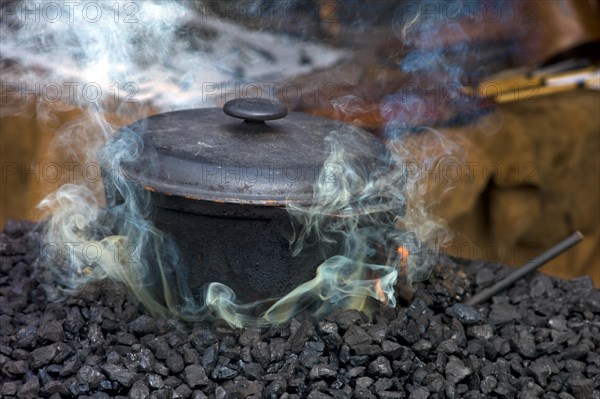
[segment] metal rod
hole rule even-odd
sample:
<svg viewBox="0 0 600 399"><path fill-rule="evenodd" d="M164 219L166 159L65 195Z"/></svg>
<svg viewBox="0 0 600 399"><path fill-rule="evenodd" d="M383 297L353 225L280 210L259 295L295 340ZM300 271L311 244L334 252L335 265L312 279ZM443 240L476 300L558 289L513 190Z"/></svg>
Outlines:
<svg viewBox="0 0 600 399"><path fill-rule="evenodd" d="M583 238L583 234L577 231L559 243L535 258L531 260L508 275L503 279L491 287L483 290L469 298L464 302L469 305L476 305L485 301L504 290L526 275L534 271L546 263L580 242Z"/></svg>

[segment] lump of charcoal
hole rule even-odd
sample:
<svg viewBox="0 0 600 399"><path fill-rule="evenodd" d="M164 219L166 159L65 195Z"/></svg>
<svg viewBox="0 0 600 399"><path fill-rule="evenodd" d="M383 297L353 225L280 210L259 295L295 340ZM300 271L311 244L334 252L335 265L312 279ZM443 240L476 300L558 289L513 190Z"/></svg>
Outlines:
<svg viewBox="0 0 600 399"><path fill-rule="evenodd" d="M351 358L350 353L350 349L346 344L342 344L340 348L338 357L341 362L343 363L347 363L350 359Z"/></svg>
<svg viewBox="0 0 600 399"><path fill-rule="evenodd" d="M452 383L455 384L461 381L466 377L472 373L472 370L464 364L465 363L456 356L450 355L445 367L445 371L446 379Z"/></svg>
<svg viewBox="0 0 600 399"><path fill-rule="evenodd" d="M367 389L362 387L358 387L354 390L354 394L353 397L356 399L376 399L376 396Z"/></svg>
<svg viewBox="0 0 600 399"><path fill-rule="evenodd" d="M218 366L213 369L213 370L211 374L212 379L222 381L231 379L238 375L237 371L225 366Z"/></svg>
<svg viewBox="0 0 600 399"><path fill-rule="evenodd" d="M478 324L481 320L480 314L476 309L471 306L464 304L458 303L446 309L445 313L449 316L454 318L460 321L463 325L467 325Z"/></svg>
<svg viewBox="0 0 600 399"><path fill-rule="evenodd" d="M390 358L395 359L401 356L404 351L406 348L403 347L399 344L395 342L387 340L384 340L381 345L381 350L383 355Z"/></svg>
<svg viewBox="0 0 600 399"><path fill-rule="evenodd" d="M374 380L372 378L368 377L361 377L356 380L356 387L359 388L369 388L374 382Z"/></svg>
<svg viewBox="0 0 600 399"><path fill-rule="evenodd" d="M568 359L565 363L565 367L568 372L574 373L578 372L582 372L584 371L586 367L586 363L576 360L572 359Z"/></svg>
<svg viewBox="0 0 600 399"><path fill-rule="evenodd" d="M88 365L84 365L78 370L77 375L78 379L84 381L89 384L89 387L93 389L97 388L102 380L104 379L104 375L100 371L100 370Z"/></svg>
<svg viewBox="0 0 600 399"><path fill-rule="evenodd" d="M567 347L562 354L563 359L582 359L586 357L590 351L590 349L588 345L584 344L580 344L575 346Z"/></svg>
<svg viewBox="0 0 600 399"><path fill-rule="evenodd" d="M459 351L459 348L457 344L454 340L450 339L443 341L437 346L436 351L442 353L449 354L453 354Z"/></svg>
<svg viewBox="0 0 600 399"><path fill-rule="evenodd" d="M83 355L79 354L76 354L64 362L62 368L59 372L60 377L67 377L77 373L82 364L85 359Z"/></svg>
<svg viewBox="0 0 600 399"><path fill-rule="evenodd" d="M129 399L146 399L150 394L150 390L149 388L143 380L137 380L133 385L130 390L128 395Z"/></svg>
<svg viewBox="0 0 600 399"><path fill-rule="evenodd" d="M413 344L411 348L414 352L418 353L421 356L426 356L433 346L431 342L425 339L422 339Z"/></svg>
<svg viewBox="0 0 600 399"><path fill-rule="evenodd" d="M388 378L380 378L374 383L375 391L378 392L385 391L392 387L393 383L392 379Z"/></svg>
<svg viewBox="0 0 600 399"><path fill-rule="evenodd" d="M37 329L35 325L28 325L30 326L23 327L18 330L16 336L16 340L13 345L18 348L22 348L33 347L35 346L35 341L37 334Z"/></svg>
<svg viewBox="0 0 600 399"><path fill-rule="evenodd" d="M80 329L85 325L85 322L82 315L80 309L76 306L72 306L67 312L63 327L65 331L75 334L78 334Z"/></svg>
<svg viewBox="0 0 600 399"><path fill-rule="evenodd" d="M517 307L513 306L506 302L501 302L499 303L493 303L488 317L488 322L491 324L503 324L518 320L520 316Z"/></svg>
<svg viewBox="0 0 600 399"><path fill-rule="evenodd" d="M377 377L391 377L393 372L390 363L388 359L382 356L380 356L370 363L367 370L370 375Z"/></svg>
<svg viewBox="0 0 600 399"><path fill-rule="evenodd" d="M333 334L328 334L322 337L323 342L324 342L328 349L332 351L337 352L337 351L343 343L343 339L340 335L336 333L331 333Z"/></svg>
<svg viewBox="0 0 600 399"><path fill-rule="evenodd" d="M364 345L371 344L373 340L371 336L363 329L355 325L351 325L343 336L345 343L352 349L359 345Z"/></svg>
<svg viewBox="0 0 600 399"><path fill-rule="evenodd" d="M138 336L142 336L150 333L154 331L156 327L156 323L154 319L147 315L142 315L131 321L128 325L128 331Z"/></svg>
<svg viewBox="0 0 600 399"><path fill-rule="evenodd" d="M593 312L594 313L600 313L600 290L594 290L591 294L583 298L585 304L589 311Z"/></svg>
<svg viewBox="0 0 600 399"><path fill-rule="evenodd" d="M130 346L134 345L137 341L134 335L124 332L120 331L118 332L117 333L117 343L128 346Z"/></svg>
<svg viewBox="0 0 600 399"><path fill-rule="evenodd" d="M478 270L475 277L475 282L479 290L480 289L485 288L490 286L494 283L495 279L494 273L490 268L485 267Z"/></svg>
<svg viewBox="0 0 600 399"><path fill-rule="evenodd" d="M356 355L368 355L372 357L381 355L382 353L381 347L378 345L358 345L354 347L354 351Z"/></svg>
<svg viewBox="0 0 600 399"><path fill-rule="evenodd" d="M231 398L246 398L252 395L258 395L261 393L261 389L258 383L254 381L242 380L234 381L224 386L225 389Z"/></svg>
<svg viewBox="0 0 600 399"><path fill-rule="evenodd" d="M531 332L526 329L520 329L512 334L511 338L511 342L522 356L530 358L535 358L537 351L535 340L535 338Z"/></svg>
<svg viewBox="0 0 600 399"><path fill-rule="evenodd" d="M179 378L173 375L171 375L164 380L164 383L165 387L173 389L181 384L183 382Z"/></svg>
<svg viewBox="0 0 600 399"><path fill-rule="evenodd" d="M280 338L272 338L269 344L270 362L276 362L284 359L285 352L285 343L286 341ZM322 344L324 347L324 343L319 343ZM306 349L306 344L305 347Z"/></svg>
<svg viewBox="0 0 600 399"><path fill-rule="evenodd" d="M263 374L264 374L264 370L262 366L261 365L257 363L252 362L244 365L243 368L244 373L248 379L253 380L259 380L261 379Z"/></svg>
<svg viewBox="0 0 600 399"><path fill-rule="evenodd" d="M366 355L359 355L355 356L351 356L349 362L349 364L353 367L361 366L366 364L370 361L370 356Z"/></svg>
<svg viewBox="0 0 600 399"><path fill-rule="evenodd" d="M422 385L422 382L425 377L429 374L429 371L424 367L417 367L414 371L412 376L412 380L416 383L414 384Z"/></svg>
<svg viewBox="0 0 600 399"><path fill-rule="evenodd" d="M21 399L33 399L38 397L40 385L39 387L39 381L37 377L36 377L29 380L22 385L18 392L18 397Z"/></svg>
<svg viewBox="0 0 600 399"><path fill-rule="evenodd" d="M46 382L42 388L41 391L42 396L48 396L52 397L52 395L57 395L60 397L65 397L69 395L69 391L65 385L62 381L55 380L51 380Z"/></svg>
<svg viewBox="0 0 600 399"><path fill-rule="evenodd" d="M335 323L327 321L322 321L318 323L318 329L319 333L324 334L328 334L337 333L338 331L338 327Z"/></svg>
<svg viewBox="0 0 600 399"><path fill-rule="evenodd" d="M314 389L308 394L307 399L333 399L333 397L324 393L319 391L319 390Z"/></svg>
<svg viewBox="0 0 600 399"><path fill-rule="evenodd" d="M537 383L542 387L546 387L548 378L552 373L552 360L547 357L540 357L529 364L529 369L534 376Z"/></svg>
<svg viewBox="0 0 600 399"><path fill-rule="evenodd" d="M217 338L213 332L207 327L199 327L201 328L196 328L189 338L192 343L199 351L217 342Z"/></svg>
<svg viewBox="0 0 600 399"><path fill-rule="evenodd" d="M309 375L310 379L313 380L326 379L336 377L338 369L326 364L317 364L311 368Z"/></svg>
<svg viewBox="0 0 600 399"><path fill-rule="evenodd" d="M335 322L341 329L346 330L352 325L357 324L362 321L362 316L358 311L354 310L345 310L343 311L335 312L334 319Z"/></svg>
<svg viewBox="0 0 600 399"><path fill-rule="evenodd" d="M306 386L304 378L292 378L288 380L288 391L294 394L296 394L302 396L306 390Z"/></svg>
<svg viewBox="0 0 600 399"><path fill-rule="evenodd" d="M88 383L84 381L72 381L74 382L69 385L69 391L71 395L78 398L85 394L89 392L90 388Z"/></svg>
<svg viewBox="0 0 600 399"><path fill-rule="evenodd" d="M147 381L149 386L153 389L159 389L163 387L164 386L164 382L161 376L157 374L148 374L147 377Z"/></svg>
<svg viewBox="0 0 600 399"><path fill-rule="evenodd" d="M49 321L40 325L37 331L37 335L40 339L52 342L57 342L62 340L64 335L62 323L58 321Z"/></svg>
<svg viewBox="0 0 600 399"><path fill-rule="evenodd" d="M2 369L3 373L3 374L7 374L11 376L21 375L26 373L28 368L27 366L27 362L23 360L18 360L14 361L8 360Z"/></svg>
<svg viewBox="0 0 600 399"><path fill-rule="evenodd" d="M358 377L363 376L366 369L366 367L362 366L358 367L354 367L347 370L346 375L350 378L354 378Z"/></svg>
<svg viewBox="0 0 600 399"><path fill-rule="evenodd" d="M270 348L268 344L264 342L258 342L253 345L251 350L251 354L254 360L260 364L264 367L266 367L269 365L271 357L270 352Z"/></svg>
<svg viewBox="0 0 600 399"><path fill-rule="evenodd" d="M260 341L261 337L261 331L259 328L251 327L246 327L242 332L238 340L241 346L247 346L251 345L256 342Z"/></svg>
<svg viewBox="0 0 600 399"><path fill-rule="evenodd" d="M189 397L192 393L192 390L185 384L180 384L174 391L173 398L178 398L185 399Z"/></svg>
<svg viewBox="0 0 600 399"><path fill-rule="evenodd" d="M594 387L594 380L584 378L580 376L576 376L569 379L567 383L573 395L577 398L592 398L592 395Z"/></svg>
<svg viewBox="0 0 600 399"><path fill-rule="evenodd" d="M402 399L406 398L406 394L404 392L396 391L382 391L377 393L380 399Z"/></svg>
<svg viewBox="0 0 600 399"><path fill-rule="evenodd" d="M287 389L287 382L284 380L275 380L267 386L263 392L263 398L279 398Z"/></svg>
<svg viewBox="0 0 600 399"><path fill-rule="evenodd" d="M0 387L0 394L4 395L5 396L11 396L16 394L18 389L18 386L16 381L8 381L3 383Z"/></svg>
<svg viewBox="0 0 600 399"><path fill-rule="evenodd" d="M309 355L321 356L323 353L325 346L324 342L316 341L310 341L305 344L302 354L303 353Z"/></svg>
<svg viewBox="0 0 600 399"><path fill-rule="evenodd" d="M60 348L58 342L50 345L34 349L30 355L30 363L32 367L36 369L51 362L55 358L59 352Z"/></svg>
<svg viewBox="0 0 600 399"><path fill-rule="evenodd" d="M430 390L424 387L419 387L414 390L413 390L409 396L409 399L426 399L430 397Z"/></svg>
<svg viewBox="0 0 600 399"><path fill-rule="evenodd" d="M200 386L204 386L208 384L209 380L203 367L199 365L190 365L185 368L184 375L185 380L187 384L190 388L194 388Z"/></svg>
<svg viewBox="0 0 600 399"><path fill-rule="evenodd" d="M519 398L526 399L535 399L540 397L540 395L544 393L544 389L542 388L538 385L532 382L529 382L522 387L519 394Z"/></svg>
<svg viewBox="0 0 600 399"><path fill-rule="evenodd" d="M288 343L290 348L292 352L296 353L302 350L303 347L310 337L315 335L315 330L313 321L312 317L311 317L304 313L294 317L290 323L290 335L288 339Z"/></svg>
<svg viewBox="0 0 600 399"><path fill-rule="evenodd" d="M206 369L211 369L216 363L218 359L219 348L219 344L216 343L209 346L203 351L202 360L202 366Z"/></svg>
<svg viewBox="0 0 600 399"><path fill-rule="evenodd" d="M491 339L494 335L494 331L492 326L488 324L484 324L482 325L469 326L467 329L467 334L471 337L483 340Z"/></svg>
<svg viewBox="0 0 600 399"><path fill-rule="evenodd" d="M134 380L136 375L135 373L125 368L118 365L112 364L106 364L101 366L102 371L108 376L110 380L117 382L123 386L128 388L132 386Z"/></svg>
<svg viewBox="0 0 600 399"><path fill-rule="evenodd" d="M459 347L465 347L467 343L467 339L464 326L456 319L452 319L450 323L450 329L451 335L446 337L452 339L456 342ZM469 328L475 328L480 326L472 326Z"/></svg>
<svg viewBox="0 0 600 399"><path fill-rule="evenodd" d="M425 377L422 382L424 386L426 386L430 391L435 393L442 392L445 386L445 381L442 375L438 373L432 373Z"/></svg>
<svg viewBox="0 0 600 399"><path fill-rule="evenodd" d="M178 352L172 351L171 351L166 360L166 364L169 369L175 374L181 372L184 368L184 362L182 356L177 353Z"/></svg>
<svg viewBox="0 0 600 399"><path fill-rule="evenodd" d="M481 392L488 395L492 392L493 392L497 385L497 380L494 376L490 375L486 375L481 381L480 384L480 388Z"/></svg>
<svg viewBox="0 0 600 399"><path fill-rule="evenodd" d="M385 338L387 334L388 326L386 323L380 323L372 325L366 327L366 330L376 343L381 344L381 343Z"/></svg>

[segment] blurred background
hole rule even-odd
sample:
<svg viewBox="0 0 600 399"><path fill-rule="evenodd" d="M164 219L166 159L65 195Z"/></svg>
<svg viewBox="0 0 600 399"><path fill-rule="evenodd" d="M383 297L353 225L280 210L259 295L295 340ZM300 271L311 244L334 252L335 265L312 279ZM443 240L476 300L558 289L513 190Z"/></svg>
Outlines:
<svg viewBox="0 0 600 399"><path fill-rule="evenodd" d="M85 82L98 84L113 101L103 107L107 120L117 127L155 113L182 107L219 106L236 96L274 96L293 110L334 118L363 127L384 140L397 131L409 132L406 138L426 146L430 136L441 133L462 149L457 155L441 159L434 167L415 161L415 168L427 167L430 187L425 197L434 212L445 220L455 237L445 250L456 256L519 265L579 229L586 237L583 243L543 268L546 273L567 278L589 274L600 287L600 4L599 0L427 1L296 0L292 1L225 0L189 2L163 40L147 43L142 35L131 40L140 49L134 65L136 79L114 86L91 73ZM0 55L0 151L2 170L0 201L0 226L12 219L40 220L37 204L62 184L85 180L102 182L97 166L81 163L77 147L63 140L87 140L88 121L83 103L64 96L66 84L79 74L76 51L69 52L70 42L57 40L59 23L78 24L77 9L73 23L45 2L1 2ZM129 18L143 24L141 9L153 2L122 2L118 10L85 1L108 14L111 28ZM84 13L80 23L89 25L95 17ZM63 95L55 95L56 85L63 87ZM86 31L81 29L83 46Z"/></svg>

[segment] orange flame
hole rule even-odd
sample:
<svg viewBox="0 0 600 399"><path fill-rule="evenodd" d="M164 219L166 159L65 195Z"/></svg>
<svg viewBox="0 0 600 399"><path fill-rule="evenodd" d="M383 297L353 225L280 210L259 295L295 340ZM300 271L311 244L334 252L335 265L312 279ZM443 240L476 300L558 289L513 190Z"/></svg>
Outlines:
<svg viewBox="0 0 600 399"><path fill-rule="evenodd" d="M397 249L397 253L398 253L401 259L401 269L402 273L406 273L407 266L409 254L408 250L404 247L400 245Z"/></svg>
<svg viewBox="0 0 600 399"><path fill-rule="evenodd" d="M384 303L385 304L387 304L387 298L381 286L380 278L377 278L375 285L376 291L379 297L380 297L380 301Z"/></svg>

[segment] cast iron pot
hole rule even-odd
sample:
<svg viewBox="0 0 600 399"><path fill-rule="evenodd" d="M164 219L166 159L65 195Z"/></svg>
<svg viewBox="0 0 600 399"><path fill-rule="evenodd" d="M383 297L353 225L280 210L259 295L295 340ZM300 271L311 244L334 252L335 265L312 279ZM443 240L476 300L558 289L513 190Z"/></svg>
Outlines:
<svg viewBox="0 0 600 399"><path fill-rule="evenodd" d="M280 297L314 277L316 268L327 258L339 252L338 244L321 244L305 247L299 255L293 256L290 242L297 228L285 208L286 204L311 205L313 200L313 184L323 168L330 168L333 179L336 173L343 173L343 165L326 163L329 151L325 138L332 132L354 132L357 128L332 120L300 113L289 113L283 104L264 99L238 99L227 102L223 108L194 109L158 114L121 129L118 133L135 132L142 140L138 158L120 165L124 175L136 186L150 192L153 208L152 221L156 227L174 239L187 272L186 279L196 299L201 300L203 286L211 282L220 282L230 287L241 302ZM386 148L379 140L366 132L353 136L349 145L364 168L375 170Z"/></svg>

